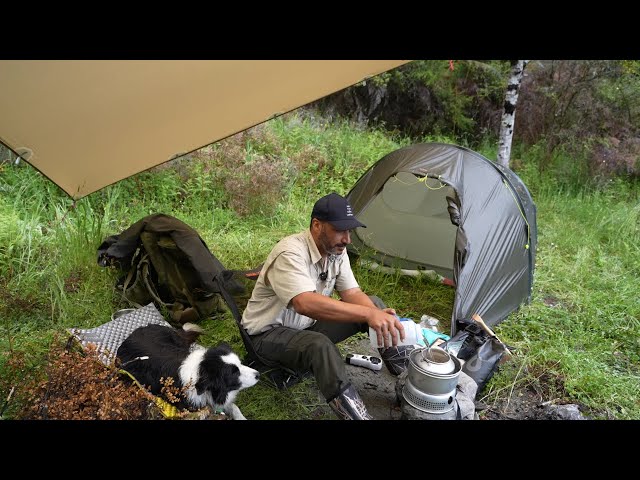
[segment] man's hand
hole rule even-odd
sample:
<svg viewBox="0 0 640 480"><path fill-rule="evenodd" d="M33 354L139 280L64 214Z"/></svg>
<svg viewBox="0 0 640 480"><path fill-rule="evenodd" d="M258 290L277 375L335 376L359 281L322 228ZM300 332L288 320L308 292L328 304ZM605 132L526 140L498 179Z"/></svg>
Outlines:
<svg viewBox="0 0 640 480"><path fill-rule="evenodd" d="M376 307L369 297L358 287L339 292L343 301L338 301L332 298L324 296L315 292L303 292L292 298L291 302L297 313L313 318L326 321L355 322L366 322L376 333L380 347L396 346L400 341L404 341L405 337L404 329L393 308L386 308L382 310Z"/></svg>
<svg viewBox="0 0 640 480"><path fill-rule="evenodd" d="M371 316L368 320L368 324L376 333L378 341L378 347L383 348L381 347L387 348L391 346L396 346L400 341L404 341L405 337L404 329L399 319L395 314L395 309L387 308L383 310L372 309ZM391 338L391 342L389 342L389 335Z"/></svg>

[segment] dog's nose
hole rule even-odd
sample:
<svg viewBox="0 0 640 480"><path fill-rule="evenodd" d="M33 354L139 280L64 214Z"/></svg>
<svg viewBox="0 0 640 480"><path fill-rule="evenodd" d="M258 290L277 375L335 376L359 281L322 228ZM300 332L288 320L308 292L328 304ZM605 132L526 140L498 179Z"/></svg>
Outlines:
<svg viewBox="0 0 640 480"><path fill-rule="evenodd" d="M258 371L256 371L255 374L255 379L258 380L260 376L260 372Z"/></svg>

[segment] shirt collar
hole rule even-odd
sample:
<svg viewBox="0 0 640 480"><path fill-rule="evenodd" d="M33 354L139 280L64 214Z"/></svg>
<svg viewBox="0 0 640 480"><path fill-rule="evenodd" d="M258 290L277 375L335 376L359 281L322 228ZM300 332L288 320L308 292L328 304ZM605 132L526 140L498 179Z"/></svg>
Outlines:
<svg viewBox="0 0 640 480"><path fill-rule="evenodd" d="M305 234L305 238L307 242L310 254L310 257L313 264L320 262L323 259L319 251L311 234L310 230L306 230Z"/></svg>

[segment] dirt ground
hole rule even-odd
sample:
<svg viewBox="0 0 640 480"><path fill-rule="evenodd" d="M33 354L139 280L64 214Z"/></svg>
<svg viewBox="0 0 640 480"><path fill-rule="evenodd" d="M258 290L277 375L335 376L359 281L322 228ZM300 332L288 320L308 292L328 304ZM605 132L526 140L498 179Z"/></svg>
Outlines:
<svg viewBox="0 0 640 480"><path fill-rule="evenodd" d="M583 405L564 403L560 400L546 398L529 388L516 389L508 399L502 399L491 405L485 405L480 401L476 401L476 408L483 420L585 420L590 419L590 412Z"/></svg>
<svg viewBox="0 0 640 480"><path fill-rule="evenodd" d="M508 400L503 400L490 405L484 404L478 400L476 407L480 409L480 413L483 419L490 420L528 420L541 418L542 410L547 403L534 392L527 389L521 389L514 392Z"/></svg>

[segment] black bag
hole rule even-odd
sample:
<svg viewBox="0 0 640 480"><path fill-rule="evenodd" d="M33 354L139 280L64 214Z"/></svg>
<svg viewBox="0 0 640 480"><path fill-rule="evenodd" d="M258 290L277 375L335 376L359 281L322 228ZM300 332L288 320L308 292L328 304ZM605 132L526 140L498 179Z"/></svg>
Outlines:
<svg viewBox="0 0 640 480"><path fill-rule="evenodd" d="M479 394L486 384L491 378L495 372L505 352L503 345L497 340L491 337L483 330L475 324L460 324L465 328L458 330L457 334L441 346L461 360L465 361L461 371L468 375L477 383L478 387L476 395Z"/></svg>
<svg viewBox="0 0 640 480"><path fill-rule="evenodd" d="M492 337L488 337L477 349L476 353L466 360L461 370L470 377L477 383L478 387L476 395L481 392L486 384L491 378L495 372L505 352L503 345Z"/></svg>
<svg viewBox="0 0 640 480"><path fill-rule="evenodd" d="M384 364L392 375L397 376L407 370L411 352L416 349L416 345L402 345L398 346L392 346L387 348L379 347L378 351Z"/></svg>
<svg viewBox="0 0 640 480"><path fill-rule="evenodd" d="M469 324L446 343L451 344L461 340L461 345L456 355L460 360L466 360L475 355L479 347L485 343L488 338L487 333L475 324Z"/></svg>

